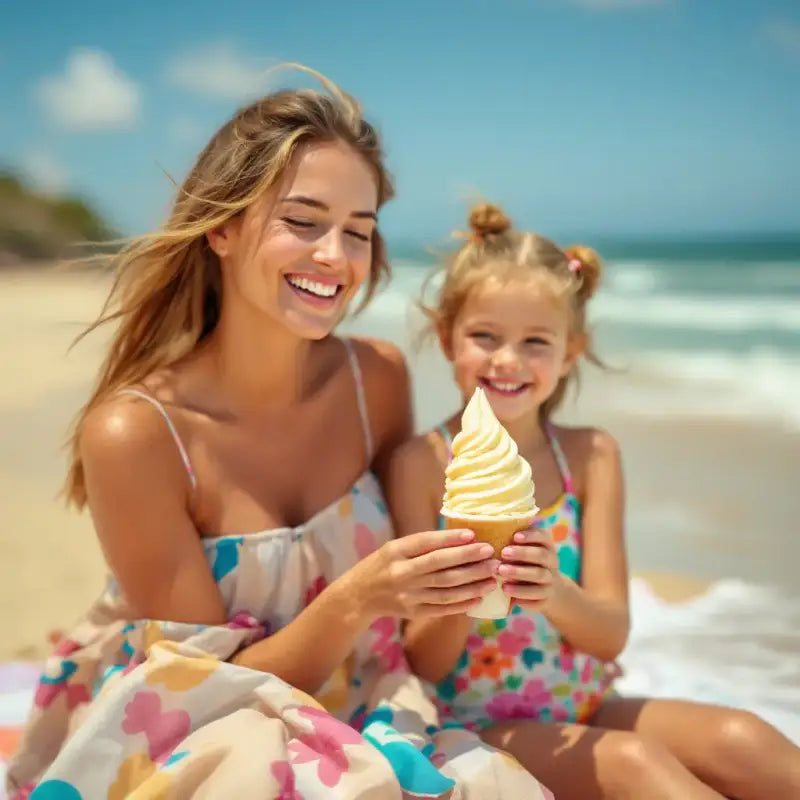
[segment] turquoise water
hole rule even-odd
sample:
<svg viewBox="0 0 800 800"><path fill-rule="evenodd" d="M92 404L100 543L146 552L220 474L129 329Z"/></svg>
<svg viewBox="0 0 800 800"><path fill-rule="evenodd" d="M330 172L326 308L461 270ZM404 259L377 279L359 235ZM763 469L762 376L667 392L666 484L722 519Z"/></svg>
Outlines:
<svg viewBox="0 0 800 800"><path fill-rule="evenodd" d="M658 406L664 393L641 397L641 404L652 404L653 413L688 412L703 395L720 397L721 412L775 417L800 428L800 234L755 237L655 240L610 240L593 242L606 261L606 272L600 288L589 308L598 351L610 363L635 366L637 373L671 381L670 408ZM394 277L377 301L381 317L406 317L425 277L435 268L436 259L419 244L393 247ZM686 404L679 403L681 386L686 389Z"/></svg>

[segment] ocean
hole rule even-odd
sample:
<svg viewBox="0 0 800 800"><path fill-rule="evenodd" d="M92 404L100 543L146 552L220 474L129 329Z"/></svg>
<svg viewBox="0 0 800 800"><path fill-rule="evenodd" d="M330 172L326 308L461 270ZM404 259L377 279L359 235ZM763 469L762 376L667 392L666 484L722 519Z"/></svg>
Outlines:
<svg viewBox="0 0 800 800"><path fill-rule="evenodd" d="M590 315L598 352L610 366L652 381L649 392L642 385L618 399L630 413L761 418L780 421L800 431L800 235L769 238L609 242L598 250L607 259L604 280L591 304ZM400 317L408 313L409 299L417 296L422 279L436 263L421 248L399 249L394 260L394 274L390 288L378 300L379 310ZM669 381L670 392L663 391L662 382Z"/></svg>

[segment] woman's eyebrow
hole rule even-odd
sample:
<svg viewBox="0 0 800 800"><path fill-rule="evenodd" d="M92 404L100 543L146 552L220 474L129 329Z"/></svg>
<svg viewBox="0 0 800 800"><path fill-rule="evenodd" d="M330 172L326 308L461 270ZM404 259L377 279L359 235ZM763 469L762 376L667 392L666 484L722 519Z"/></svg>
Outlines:
<svg viewBox="0 0 800 800"><path fill-rule="evenodd" d="M330 211L329 206L323 202L314 198L302 195L293 195L282 198L282 202L290 202L303 204L313 208L325 211ZM350 213L351 217L371 219L377 221L377 216L375 212L371 211L354 211Z"/></svg>

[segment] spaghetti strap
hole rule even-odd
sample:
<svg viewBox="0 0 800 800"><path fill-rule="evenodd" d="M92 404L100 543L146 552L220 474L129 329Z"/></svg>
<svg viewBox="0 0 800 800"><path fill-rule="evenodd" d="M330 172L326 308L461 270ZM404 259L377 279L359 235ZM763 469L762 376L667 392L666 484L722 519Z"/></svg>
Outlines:
<svg viewBox="0 0 800 800"><path fill-rule="evenodd" d="M141 390L130 388L119 389L118 394L126 394L138 397L148 402L157 409L165 421L176 445L183 463L187 472L191 486L194 491L197 487L197 481L195 473L182 440L181 439L174 424L163 405L153 396Z"/></svg>
<svg viewBox="0 0 800 800"><path fill-rule="evenodd" d="M445 423L442 423L435 428L443 440L447 448L448 464L452 459L452 449L453 439Z"/></svg>
<svg viewBox="0 0 800 800"><path fill-rule="evenodd" d="M373 454L373 442L363 382L362 372L351 339L343 339L355 385L356 391L357 404L362 425L367 459L367 466L371 465Z"/></svg>
<svg viewBox="0 0 800 800"><path fill-rule="evenodd" d="M574 494L574 487L571 472L566 458L562 448L556 436L554 427L551 423L547 423L545 429L548 438L561 475L564 489L566 493Z"/></svg>

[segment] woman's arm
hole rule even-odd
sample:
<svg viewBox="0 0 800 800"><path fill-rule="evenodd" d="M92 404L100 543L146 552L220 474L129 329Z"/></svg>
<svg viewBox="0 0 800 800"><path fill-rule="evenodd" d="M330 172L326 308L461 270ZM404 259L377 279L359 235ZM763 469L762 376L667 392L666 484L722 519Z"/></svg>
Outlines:
<svg viewBox="0 0 800 800"><path fill-rule="evenodd" d="M294 619L279 631L237 653L231 661L235 664L274 674L296 687L311 694L319 690L339 666L344 663L354 647L357 638L370 624L371 618L355 593L349 590L348 581L336 581L331 584Z"/></svg>
<svg viewBox="0 0 800 800"><path fill-rule="evenodd" d="M599 430L587 431L585 484L582 523L582 568L580 585L562 575L556 580L553 594L542 610L574 648L603 660L614 660L624 648L629 631L628 586L628 571L624 540L624 483L620 452L616 441L609 433Z"/></svg>
<svg viewBox="0 0 800 800"><path fill-rule="evenodd" d="M272 636L245 649L234 659L234 663L274 673L307 692L314 693L351 652L357 635L379 617L424 617L458 613L475 604L487 592L487 586L475 580L475 575L485 572L486 545L474 542L474 534L462 530L421 532L387 543L360 561L327 588L294 620ZM452 582L440 582L440 575L456 576Z"/></svg>
<svg viewBox="0 0 800 800"><path fill-rule="evenodd" d="M408 442L395 453L391 461L386 485L387 499L391 510L397 536L405 536L416 531L436 528L443 490L443 473L429 440L419 437ZM425 680L436 682L443 679L454 667L464 648L471 625L471 619L462 613L444 617L410 620L405 627L404 641L407 656L414 671ZM495 564L494 559L487 559L482 577L490 578Z"/></svg>
<svg viewBox="0 0 800 800"><path fill-rule="evenodd" d="M138 617L213 625L226 622L225 610L195 526L189 513L192 491L187 473L165 422L149 403L129 397L120 397L92 409L83 423L80 440L89 507L104 556L134 614Z"/></svg>

